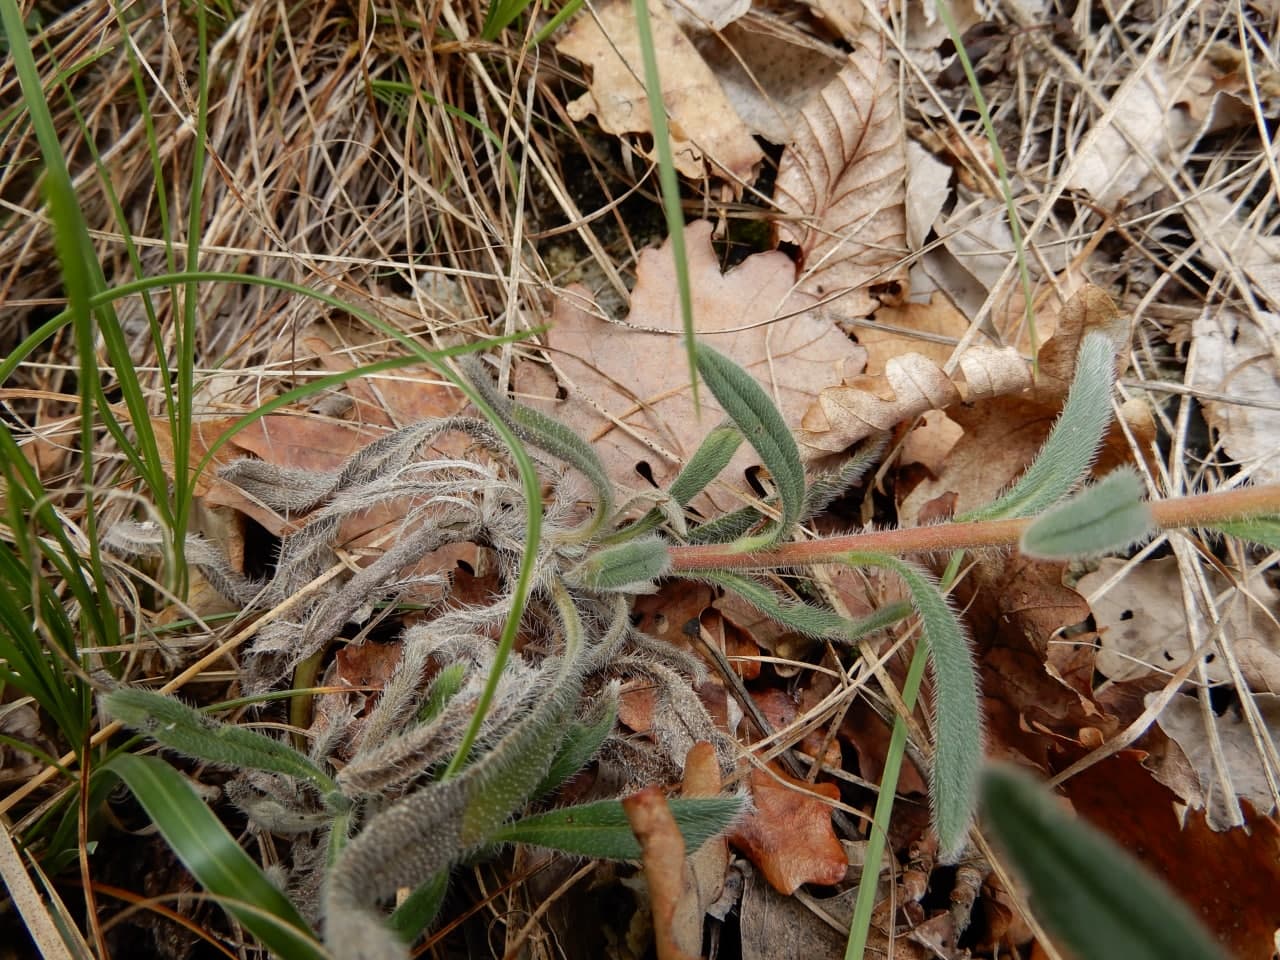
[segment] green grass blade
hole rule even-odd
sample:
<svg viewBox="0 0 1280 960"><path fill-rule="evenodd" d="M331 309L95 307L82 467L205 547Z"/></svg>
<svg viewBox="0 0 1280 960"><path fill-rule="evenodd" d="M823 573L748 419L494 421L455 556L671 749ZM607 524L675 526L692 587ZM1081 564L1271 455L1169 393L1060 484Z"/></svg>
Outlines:
<svg viewBox="0 0 1280 960"><path fill-rule="evenodd" d="M994 767L985 773L982 784L983 813L998 843L1030 890L1032 909L1058 941L1077 957L1134 960L1225 960L1226 954L1208 935L1178 897L1099 831L1079 820L1068 817L1050 795L1023 774L1008 767Z"/></svg>
<svg viewBox="0 0 1280 960"><path fill-rule="evenodd" d="M650 112L663 206L675 269L695 415L700 411L697 371L698 367L695 321L684 232L684 217L680 201L679 182L675 166L647 0L632 0L638 40L642 56L645 86Z"/></svg>
<svg viewBox="0 0 1280 960"><path fill-rule="evenodd" d="M954 46L983 125L985 136L990 147L1006 209L1024 301L1024 314L1028 329L1034 371L1037 369L1039 348L1034 310L1034 293L1023 240L1021 222L1017 214L1007 163L992 121L990 110L947 0L934 0L934 7L946 28Z"/></svg>
<svg viewBox="0 0 1280 960"><path fill-rule="evenodd" d="M777 489L781 507L781 519L769 531L737 543L734 548L746 551L767 548L789 534L803 514L806 494L805 476L797 445L780 412L766 392L748 373L727 357L704 345L698 345L696 353L698 369L718 402L759 455L772 476Z"/></svg>
<svg viewBox="0 0 1280 960"><path fill-rule="evenodd" d="M641 851L620 800L605 800L592 803L562 808L524 818L500 829L494 836L495 841L525 843L558 850L579 856L602 859L633 860L641 858ZM670 808L686 844L687 852L692 853L708 840L727 829L746 807L746 797L741 794L715 797L675 798L669 801Z"/></svg>
<svg viewBox="0 0 1280 960"><path fill-rule="evenodd" d="M1147 539L1155 528L1150 506L1142 499L1143 485L1136 471L1121 467L1040 517L1021 535L1020 550L1026 555L1042 559L1079 559L1119 551Z"/></svg>
<svg viewBox="0 0 1280 960"><path fill-rule="evenodd" d="M158 758L122 754L111 760L108 769L124 780L180 860L209 893L220 899L229 913L275 955L302 960L322 960L328 956L314 934L288 898L271 883L199 797L183 776Z"/></svg>
<svg viewBox="0 0 1280 960"><path fill-rule="evenodd" d="M584 0L568 0L547 24L536 33L531 42L533 46L539 45L551 36L558 28L581 8Z"/></svg>
<svg viewBox="0 0 1280 960"><path fill-rule="evenodd" d="M531 0L490 0L480 32L481 38L487 41L494 41L502 31L514 21L531 4Z"/></svg>

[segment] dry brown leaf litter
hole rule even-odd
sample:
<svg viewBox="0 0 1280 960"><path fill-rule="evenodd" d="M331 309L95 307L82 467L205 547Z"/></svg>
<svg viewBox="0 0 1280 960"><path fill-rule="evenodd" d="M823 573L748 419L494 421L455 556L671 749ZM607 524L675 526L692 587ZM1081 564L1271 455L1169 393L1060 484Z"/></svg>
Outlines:
<svg viewBox="0 0 1280 960"><path fill-rule="evenodd" d="M882 300L895 304L906 298L906 230L905 209L906 157L898 95L896 63L890 59L888 42L878 32L866 31L858 37L853 54L838 75L801 111L779 165L773 199L784 218L776 225L781 239L799 246L801 273L798 287L828 303L837 315L853 318L868 315Z"/></svg>

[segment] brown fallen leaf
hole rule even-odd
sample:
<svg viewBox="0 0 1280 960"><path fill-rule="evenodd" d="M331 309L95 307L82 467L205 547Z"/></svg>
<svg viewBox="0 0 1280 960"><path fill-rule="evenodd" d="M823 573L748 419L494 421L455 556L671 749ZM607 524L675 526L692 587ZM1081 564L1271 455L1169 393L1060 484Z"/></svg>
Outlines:
<svg viewBox="0 0 1280 960"><path fill-rule="evenodd" d="M661 960L693 960L694 955L678 944L673 926L673 920L686 890L684 841L660 787L650 786L622 801L634 834L640 843L653 920L657 957Z"/></svg>
<svg viewBox="0 0 1280 960"><path fill-rule="evenodd" d="M758 868L773 887L788 896L805 883L831 885L844 880L848 865L847 856L832 826L830 801L839 799L839 790L833 783L809 784L790 777L771 766L767 771L754 766L748 778L755 807L728 835L730 842Z"/></svg>
<svg viewBox="0 0 1280 960"><path fill-rule="evenodd" d="M822 390L815 404L804 414L798 439L805 454L813 459L839 452L865 438L891 429L902 421L926 411L1024 390L1032 385L1030 367L1013 348L976 344L960 356L958 373L949 377L939 365L916 352L888 358L882 377L857 377L846 381L843 385Z"/></svg>
<svg viewBox="0 0 1280 960"><path fill-rule="evenodd" d="M1157 722L1166 735L1180 747L1199 780L1200 796L1193 806L1204 810L1207 822L1212 829L1221 831L1238 825L1237 798L1247 800L1260 814L1271 814L1275 808L1266 757L1259 755L1259 747L1250 724L1234 710L1211 716L1218 744L1212 745L1206 733L1206 719L1197 698L1190 696L1176 696L1158 713ZM1280 696L1254 693L1251 703L1257 711L1264 737L1274 738L1280 731ZM1224 796L1224 777L1234 795ZM1220 757L1225 770L1220 772L1214 755ZM1158 695L1148 694L1148 702Z"/></svg>
<svg viewBox="0 0 1280 960"><path fill-rule="evenodd" d="M561 298L556 303L547 343L569 397L559 403L543 394L547 411L592 442L614 481L622 489L666 487L722 414L704 389L701 417L694 414L670 242L640 255L628 324L610 324L579 305L583 298ZM794 425L819 388L861 371L866 353L811 308L814 298L793 291L794 263L781 252L757 253L723 274L711 243L711 224L701 220L685 227L696 330L703 341L727 354L756 377L774 397L788 422ZM740 495L713 487L694 507L735 508L750 491L742 472L758 461L745 443L724 474ZM526 397L536 392L525 367L517 369L517 389Z"/></svg>
<svg viewBox="0 0 1280 960"><path fill-rule="evenodd" d="M1280 314L1259 311L1255 318L1226 306L1220 310L1204 310L1193 323L1192 330L1196 346L1194 365L1189 367L1189 385L1204 390L1273 404L1277 393L1277 375L1280 371ZM1219 437L1226 455L1248 469L1252 483L1280 483L1280 456L1275 439L1280 433L1280 411L1263 406L1204 400L1205 418ZM1271 261L1272 293L1280 309L1280 257Z"/></svg>
<svg viewBox="0 0 1280 960"><path fill-rule="evenodd" d="M909 353L921 355L941 367L949 360L955 349L954 343L931 342L913 334L937 335L958 342L966 333L970 325L968 320L946 297L935 291L928 302L911 302L880 307L875 316L877 327L856 327L854 331L858 341L868 352L865 376L883 375L889 359Z"/></svg>
<svg viewBox="0 0 1280 960"><path fill-rule="evenodd" d="M737 113L753 132L776 144L785 144L791 140L796 120L802 109L840 70L846 58L836 46L818 41L807 32L791 28L766 10L755 10L698 46Z"/></svg>
<svg viewBox="0 0 1280 960"><path fill-rule="evenodd" d="M1096 570L1079 579L1078 589L1089 597L1101 644L1097 660L1097 671L1113 681L1132 680L1158 671L1165 673L1180 668L1192 651L1176 557L1149 559L1128 569L1121 581L1101 592L1127 564L1119 559L1102 559ZM1280 595L1261 574L1248 579L1247 596L1212 567L1204 568L1211 589L1221 600L1217 616L1224 624L1223 633L1235 647L1248 639L1257 643L1249 649L1247 680L1254 689L1267 689L1267 665L1280 655L1280 629L1267 613L1280 605ZM1218 683L1232 680L1220 657L1206 665L1207 678ZM1208 615L1195 611L1195 636L1208 637L1215 628Z"/></svg>
<svg viewBox="0 0 1280 960"><path fill-rule="evenodd" d="M698 850L687 857L687 889L677 905L672 922L673 937L680 947L693 954L701 953L704 919L708 910L721 897L730 860L727 841L722 835L706 841ZM685 797L713 797L720 794L722 786L719 764L713 744L699 740L686 755L681 794Z"/></svg>
<svg viewBox="0 0 1280 960"><path fill-rule="evenodd" d="M661 70L663 100L670 120L671 143L677 169L688 178L702 178L709 173L741 186L752 181L763 154L723 93L715 77L689 39L684 34L663 3L650 4L653 42ZM642 80L644 72L632 3L627 0L611 0L581 14L557 45L557 50L592 67L590 90L568 105L568 113L575 121L595 113L602 128L612 134L652 134L648 99Z"/></svg>
<svg viewBox="0 0 1280 960"><path fill-rule="evenodd" d="M1280 888L1280 828L1274 819L1257 814L1245 803L1246 826L1222 832L1212 831L1201 811L1189 811L1183 823L1178 816L1177 796L1154 780L1141 764L1142 751L1126 750L1097 764L1069 779L1062 788L1079 814L1103 830L1170 885L1223 945L1228 955L1245 960L1271 960L1275 949L1274 933L1277 926L1276 890Z"/></svg>
<svg viewBox="0 0 1280 960"><path fill-rule="evenodd" d="M906 216L905 207L906 157L897 85L898 68L881 33L864 29L845 67L803 111L796 123L794 137L780 160L773 199L782 213L795 219L778 223L779 238L798 245L803 259L799 289L836 302L836 310L844 316L867 317L883 300L898 302L906 297Z"/></svg>

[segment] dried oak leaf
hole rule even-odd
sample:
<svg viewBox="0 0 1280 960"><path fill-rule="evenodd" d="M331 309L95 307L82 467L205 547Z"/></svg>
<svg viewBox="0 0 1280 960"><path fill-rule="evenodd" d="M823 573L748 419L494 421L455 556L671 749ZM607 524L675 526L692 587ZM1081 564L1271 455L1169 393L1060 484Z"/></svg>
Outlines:
<svg viewBox="0 0 1280 960"><path fill-rule="evenodd" d="M1125 561L1104 558L1096 570L1079 579L1078 589L1089 597L1101 644L1097 660L1097 671L1115 683L1178 669L1192 651L1178 563L1175 557L1148 559L1128 570L1121 581L1100 592L1127 565ZM1268 675L1275 676L1280 655L1280 630L1268 612L1280 605L1280 596L1261 575L1250 578L1244 591L1208 566L1204 574L1219 600L1217 615L1224 624L1224 633L1252 689L1269 690ZM1206 665L1209 680L1228 683L1232 677L1219 656ZM1195 637L1208 637L1214 623L1196 609Z"/></svg>
<svg viewBox="0 0 1280 960"><path fill-rule="evenodd" d="M793 139L781 157L773 198L780 211L794 220L779 222L779 237L800 247L803 269L798 288L826 299L835 299L841 314L854 317L867 316L884 300L897 302L906 297L906 155L897 89L897 68L891 59L884 36L865 30L844 68L799 115Z"/></svg>
<svg viewBox="0 0 1280 960"><path fill-rule="evenodd" d="M1203 809L1209 826L1218 832L1239 825L1237 798L1247 800L1259 813L1270 814L1275 808L1266 758L1259 755L1259 745L1251 725L1236 711L1226 711L1222 715L1212 714L1217 743L1212 745L1206 731L1206 719L1197 698L1190 696L1176 696L1163 708L1156 719L1160 727L1181 749L1199 781L1199 797L1183 797L1197 809ZM1251 698L1265 737L1273 738L1280 729L1280 696L1254 693ZM1224 779L1230 786L1231 796L1224 796ZM1225 770L1220 770L1215 754L1220 758ZM1157 694L1148 694L1148 704Z"/></svg>
<svg viewBox="0 0 1280 960"><path fill-rule="evenodd" d="M804 414L798 439L805 454L812 458L837 453L867 437L893 428L896 424L928 410L1024 390L1032 385L1031 370L1014 348L977 344L961 354L956 375L948 376L938 364L916 352L889 358L881 377L860 376L821 391L815 404Z"/></svg>
<svg viewBox="0 0 1280 960"><path fill-rule="evenodd" d="M1170 885L1182 897L1223 946L1227 955L1245 960L1271 960L1275 948L1274 933L1277 926L1276 890L1280 888L1280 828L1274 819L1258 814L1245 802L1246 826L1222 832L1212 831L1201 811L1190 810L1183 819L1179 815L1179 797L1155 781L1141 763L1142 751L1126 750L1077 774L1062 787L1077 812L1103 830Z"/></svg>
<svg viewBox="0 0 1280 960"><path fill-rule="evenodd" d="M665 487L723 414L705 389L701 392L702 416L695 415L684 348L673 259L669 242L640 254L630 316L625 324L608 323L578 304L589 301L585 291L557 300L546 342L569 397L561 402L548 401L548 412L592 442L614 482L623 489ZM780 252L757 253L723 274L711 243L711 224L701 221L686 226L685 232L695 323L699 337L743 366L771 393L789 424L795 425L819 388L862 370L866 353L814 310L813 298L793 290L794 264ZM699 504L725 510L740 505L740 497L714 486ZM723 476L737 479L758 460L745 443ZM525 367L517 370L516 388L526 399L537 392ZM746 496L749 486L740 480L735 489Z"/></svg>
<svg viewBox="0 0 1280 960"><path fill-rule="evenodd" d="M1280 314L1258 311L1253 318L1229 307L1205 311L1193 322L1192 331L1196 346L1196 362L1189 370L1190 386L1271 404L1277 395L1277 376L1280 372L1277 350L1280 343ZM1280 433L1280 412L1271 407L1213 400L1204 400L1205 418L1221 439L1226 454L1247 468L1254 483L1280 483L1280 454L1275 440ZM1275 282L1273 294L1280 298L1280 282ZM1280 262L1276 260L1276 277L1280 281Z"/></svg>
<svg viewBox="0 0 1280 960"><path fill-rule="evenodd" d="M844 64L846 56L833 45L822 42L805 32L779 27L775 16L763 11L753 11L748 17L699 42L700 51L738 115L753 132L776 144L785 144L790 141L800 112L819 90L834 78Z"/></svg>
<svg viewBox="0 0 1280 960"><path fill-rule="evenodd" d="M752 812L736 825L728 835L729 841L756 866L775 889L789 896L804 883L835 884L844 879L848 865L847 856L831 824L831 800L839 799L839 789L833 784L809 784L790 777L775 769L765 770L753 766L749 779L754 805Z"/></svg>
<svg viewBox="0 0 1280 960"><path fill-rule="evenodd" d="M738 184L750 182L764 155L728 100L711 70L670 14L664 4L650 4L654 48L661 67L663 100L670 122L671 143L677 169L686 177L701 178L709 173ZM633 8L629 0L613 0L581 14L557 46L557 50L592 67L591 89L568 105L569 116L578 121L594 112L602 128L612 134L653 134L647 95L642 80L644 73Z"/></svg>

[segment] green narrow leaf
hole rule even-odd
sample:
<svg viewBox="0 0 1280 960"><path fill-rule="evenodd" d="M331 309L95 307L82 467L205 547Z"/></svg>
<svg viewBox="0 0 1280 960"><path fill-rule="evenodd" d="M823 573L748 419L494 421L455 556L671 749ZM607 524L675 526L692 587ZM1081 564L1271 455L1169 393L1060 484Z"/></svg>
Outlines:
<svg viewBox="0 0 1280 960"><path fill-rule="evenodd" d="M888 435L872 439L860 445L858 451L836 470L818 475L811 481L806 492L801 520L806 521L825 510L832 502L847 491L862 475L870 467L879 461L888 444Z"/></svg>
<svg viewBox="0 0 1280 960"><path fill-rule="evenodd" d="M806 491L804 470L795 440L770 397L748 373L727 357L704 345L697 347L698 368L712 393L759 455L777 487L782 512L781 521L765 533L738 542L734 547L745 552L770 546L789 534L803 514Z"/></svg>
<svg viewBox="0 0 1280 960"><path fill-rule="evenodd" d="M321 960L328 957L313 932L290 901L261 871L213 814L182 775L158 758L124 754L114 757L106 768L124 780L176 855L208 892L219 899L224 908L274 955L305 960Z"/></svg>
<svg viewBox="0 0 1280 960"><path fill-rule="evenodd" d="M1121 550L1149 537L1155 526L1149 505L1142 499L1143 484L1135 471L1123 467L1107 475L1103 480L1085 489L1037 519L1022 535L1020 549L1026 555L1043 559L1066 559L1090 557Z"/></svg>
<svg viewBox="0 0 1280 960"><path fill-rule="evenodd" d="M734 424L722 424L709 432L685 466L669 487L670 496L682 506L686 506L714 480L729 463L744 439L741 431Z"/></svg>
<svg viewBox="0 0 1280 960"><path fill-rule="evenodd" d="M189 757L239 769L249 768L279 773L312 783L325 795L337 792L338 788L334 781L305 756L283 742L238 725L219 722L172 697L147 690L134 688L114 690L103 697L103 705L107 713L128 727L150 737L166 747Z"/></svg>
<svg viewBox="0 0 1280 960"><path fill-rule="evenodd" d="M1215 944L1178 897L1103 834L1079 820L1066 816L1051 796L1023 774L1008 767L995 767L986 772L981 783L984 817L1018 873L1030 888L1032 909L1061 944L1077 957L1134 960L1225 960L1226 954Z"/></svg>
<svg viewBox="0 0 1280 960"><path fill-rule="evenodd" d="M471 357L460 360L458 365L476 391L482 395L494 412L520 439L549 453L576 469L586 477L596 491L597 503L595 514L586 529L587 535L596 531L613 510L613 486L607 472L593 448L570 428L534 409L517 404L500 392L478 359Z"/></svg>
<svg viewBox="0 0 1280 960"><path fill-rule="evenodd" d="M466 664L454 663L443 667L432 681L418 713L418 721L424 722L435 718L449 701L462 688L466 675Z"/></svg>
<svg viewBox="0 0 1280 960"><path fill-rule="evenodd" d="M982 766L984 738L979 699L979 683L968 641L959 621L936 582L928 574L908 562L887 555L861 553L848 555L847 561L856 566L875 566L894 571L908 588L913 606L921 619L923 639L927 645L933 671L935 756L930 773L930 807L944 860L950 861L962 854L977 803L979 778Z"/></svg>
<svg viewBox="0 0 1280 960"><path fill-rule="evenodd" d="M611 693L600 705L597 716L584 722L575 721L571 724L555 758L543 779L532 793L534 797L544 796L571 778L590 762L615 726L619 705L616 694Z"/></svg>
<svg viewBox="0 0 1280 960"><path fill-rule="evenodd" d="M689 531L687 539L690 544L717 543L727 544L740 538L763 519L763 514L752 507L745 507L706 522Z"/></svg>
<svg viewBox="0 0 1280 960"><path fill-rule="evenodd" d="M651 584L670 569L669 545L657 537L648 537L593 550L585 559L566 575L566 580L574 585L597 591L621 591L634 592Z"/></svg>
<svg viewBox="0 0 1280 960"><path fill-rule="evenodd" d="M1273 550L1280 550L1280 516L1262 516L1241 520L1221 522L1212 525L1209 529L1246 541L1256 543Z"/></svg>
<svg viewBox="0 0 1280 960"><path fill-rule="evenodd" d="M524 818L501 828L494 836L495 841L524 843L550 848L585 857L618 860L640 859L641 851L620 800L613 799L559 809ZM742 795L670 799L669 805L686 844L686 853L692 853L708 840L728 828L746 807L746 797Z"/></svg>
<svg viewBox="0 0 1280 960"><path fill-rule="evenodd" d="M1031 465L1008 491L988 506L966 513L956 519L963 521L1034 516L1051 508L1075 488L1090 468L1112 419L1111 394L1114 381L1115 348L1112 340L1103 333L1093 332L1084 337L1078 356L1075 376L1065 405L1048 438Z"/></svg>
<svg viewBox="0 0 1280 960"><path fill-rule="evenodd" d="M659 184L675 270L695 417L700 414L700 400L697 375L699 345L697 344L692 294L684 232L685 226L679 186L648 6L649 0L632 0L637 39L642 57L645 90L649 106L654 147L657 155Z"/></svg>
<svg viewBox="0 0 1280 960"><path fill-rule="evenodd" d="M448 889L449 871L441 871L415 889L393 913L390 920L390 926L403 942L409 943L432 924L442 905Z"/></svg>
<svg viewBox="0 0 1280 960"><path fill-rule="evenodd" d="M831 610L782 596L760 581L728 571L699 571L696 577L687 578L715 584L733 592L776 622L808 637L838 641L853 641L897 623L911 611L910 605L903 603L890 604L863 620L852 621Z"/></svg>

